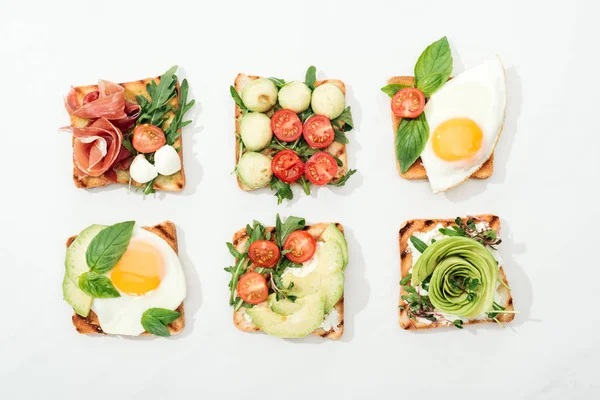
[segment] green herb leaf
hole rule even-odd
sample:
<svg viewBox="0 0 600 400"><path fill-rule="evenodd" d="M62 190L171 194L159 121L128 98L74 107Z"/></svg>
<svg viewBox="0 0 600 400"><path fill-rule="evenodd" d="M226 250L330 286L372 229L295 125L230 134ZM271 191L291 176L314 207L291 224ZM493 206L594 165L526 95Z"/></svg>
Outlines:
<svg viewBox="0 0 600 400"><path fill-rule="evenodd" d="M172 98L176 96L176 89L177 77L174 75L178 68L177 66L173 66L159 78L158 86L154 79L145 86L151 101L142 101L140 104L141 108L140 115L136 123L137 125L147 123L157 126L161 125L167 117L166 114L173 109L169 103Z"/></svg>
<svg viewBox="0 0 600 400"><path fill-rule="evenodd" d="M79 288L86 294L95 298L116 298L121 296L113 285L109 278L91 271L83 273L79 276L78 283Z"/></svg>
<svg viewBox="0 0 600 400"><path fill-rule="evenodd" d="M334 121L339 122L343 122L344 126L343 130L348 131L354 128L354 125L352 117L350 105L344 109L344 110L341 115L334 120Z"/></svg>
<svg viewBox="0 0 600 400"><path fill-rule="evenodd" d="M146 195L153 193L155 193L154 184L156 178L153 179L145 184L144 191L143 193Z"/></svg>
<svg viewBox="0 0 600 400"><path fill-rule="evenodd" d="M101 231L93 238L88 247L86 253L86 262L91 271L101 274L105 273L111 270L121 258L125 252L129 244L135 222L133 221L118 223L108 227Z"/></svg>
<svg viewBox="0 0 600 400"><path fill-rule="evenodd" d="M405 287L404 285L404 289L407 293L416 294L417 294L417 292L415 288L411 286L406 285Z"/></svg>
<svg viewBox="0 0 600 400"><path fill-rule="evenodd" d="M310 181L307 180L303 174L298 181L303 189L303 190L306 195L310 195L311 193L310 185Z"/></svg>
<svg viewBox="0 0 600 400"><path fill-rule="evenodd" d="M263 240L264 238L265 231L265 227L259 222L255 220L253 223L253 227L252 232L247 243L248 246L254 242L259 240Z"/></svg>
<svg viewBox="0 0 600 400"><path fill-rule="evenodd" d="M347 144L350 142L349 141L345 133L336 125L332 125L332 126L334 130L334 141L343 144Z"/></svg>
<svg viewBox="0 0 600 400"><path fill-rule="evenodd" d="M122 142L123 147L125 147L130 153L134 154L138 153L137 152L134 148L129 138L124 138Z"/></svg>
<svg viewBox="0 0 600 400"><path fill-rule="evenodd" d="M389 84L385 86L380 89L385 93L391 98L400 90L404 88L412 87L412 86L400 84Z"/></svg>
<svg viewBox="0 0 600 400"><path fill-rule="evenodd" d="M276 231L275 229L276 244L281 248L287 238L292 232L303 229L305 226L305 219L299 217L291 216L286 219L283 224L280 218L278 213L276 219Z"/></svg>
<svg viewBox="0 0 600 400"><path fill-rule="evenodd" d="M283 79L271 77L267 78L270 80L279 88L283 87L286 83Z"/></svg>
<svg viewBox="0 0 600 400"><path fill-rule="evenodd" d="M396 135L396 153L402 173L405 173L408 169L417 159L425 148L429 135L429 127L425 117L425 113L421 113L416 119L403 119L399 125Z"/></svg>
<svg viewBox="0 0 600 400"><path fill-rule="evenodd" d="M410 239L409 239L415 248L417 250L421 253L423 253L427 248L429 246L420 239L414 236L411 236Z"/></svg>
<svg viewBox="0 0 600 400"><path fill-rule="evenodd" d="M195 105L195 100L187 102L189 87L187 79L184 79L179 90L179 102L178 107L175 111L175 116L171 121L169 127L165 131L165 133L167 144L172 146L179 137L181 128L191 123L193 121L183 121L184 115Z"/></svg>
<svg viewBox="0 0 600 400"><path fill-rule="evenodd" d="M416 83L416 87L422 91L425 97L429 97L443 85L448 79L452 72L452 65L453 61L449 44L445 36L428 46L420 56L415 66L414 73Z"/></svg>
<svg viewBox="0 0 600 400"><path fill-rule="evenodd" d="M236 259L238 259L242 256L241 255L235 248L232 243L227 242L226 244L229 250L231 255Z"/></svg>
<svg viewBox="0 0 600 400"><path fill-rule="evenodd" d="M230 93L232 97L237 105L243 112L247 112L248 110L240 96L234 86L230 86Z"/></svg>
<svg viewBox="0 0 600 400"><path fill-rule="evenodd" d="M410 280L411 280L412 276L413 275L409 273L400 281L400 285L402 286L407 285Z"/></svg>
<svg viewBox="0 0 600 400"><path fill-rule="evenodd" d="M456 231L456 230L449 228L441 228L440 227L439 232L446 236L463 236L461 233Z"/></svg>
<svg viewBox="0 0 600 400"><path fill-rule="evenodd" d="M355 169L350 169L345 175L341 177L338 181L334 182L329 182L328 185L333 186L340 187L344 186L350 177L358 171Z"/></svg>
<svg viewBox="0 0 600 400"><path fill-rule="evenodd" d="M171 336L166 326L181 316L179 312L161 308L151 308L142 313L141 323L144 329L148 332L157 336L166 337Z"/></svg>
<svg viewBox="0 0 600 400"><path fill-rule="evenodd" d="M290 185L287 183L274 176L270 183L270 189L275 191L275 197L277 197L277 204L281 204L285 199L289 200L293 199L293 192Z"/></svg>
<svg viewBox="0 0 600 400"><path fill-rule="evenodd" d="M475 290L479 285L479 280L476 278L474 278L469 284L469 289L471 290Z"/></svg>
<svg viewBox="0 0 600 400"><path fill-rule="evenodd" d="M454 326L459 329L463 329L463 321L459 319L453 321Z"/></svg>
<svg viewBox="0 0 600 400"><path fill-rule="evenodd" d="M311 117L315 115L312 110L310 106L308 109L298 115L298 116L302 122L303 123L304 123Z"/></svg>
<svg viewBox="0 0 600 400"><path fill-rule="evenodd" d="M305 77L305 82L308 87L312 90L316 89L315 88L316 76L316 67L314 66L310 66L307 71Z"/></svg>

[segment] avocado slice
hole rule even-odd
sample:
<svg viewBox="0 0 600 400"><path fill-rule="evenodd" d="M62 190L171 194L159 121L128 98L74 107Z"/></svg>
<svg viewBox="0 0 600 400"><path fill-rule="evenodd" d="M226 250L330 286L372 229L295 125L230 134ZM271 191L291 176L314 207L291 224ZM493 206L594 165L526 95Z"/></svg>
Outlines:
<svg viewBox="0 0 600 400"><path fill-rule="evenodd" d="M326 229L323 233L322 237L325 242L335 241L339 244L342 250L343 260L343 268L344 270L348 262L348 247L347 242L343 233L337 228L335 224L331 223Z"/></svg>
<svg viewBox="0 0 600 400"><path fill-rule="evenodd" d="M329 313L342 296L344 289L344 280L345 276L343 271L335 271L337 272L330 273L327 277L323 279L321 288L320 293L326 296L325 310L325 314Z"/></svg>
<svg viewBox="0 0 600 400"><path fill-rule="evenodd" d="M325 309L326 297L320 293L316 293L302 298L302 307L297 311L288 315L281 315L272 310L266 301L245 311L257 326L267 334L283 338L300 338L304 337L316 329L322 324L325 314Z"/></svg>
<svg viewBox="0 0 600 400"><path fill-rule="evenodd" d="M293 302L287 299L283 299L277 300L276 293L272 293L268 298L267 301L273 311L281 315L286 316L294 313L300 310L304 302L303 298L300 298Z"/></svg>
<svg viewBox="0 0 600 400"><path fill-rule="evenodd" d="M65 274L62 286L64 300L71 305L76 313L86 318L92 305L92 297L81 291L78 285L79 276L83 273L89 271L86 259L86 252L89 245L93 238L107 226L99 225L92 225L82 231L67 249L65 260Z"/></svg>

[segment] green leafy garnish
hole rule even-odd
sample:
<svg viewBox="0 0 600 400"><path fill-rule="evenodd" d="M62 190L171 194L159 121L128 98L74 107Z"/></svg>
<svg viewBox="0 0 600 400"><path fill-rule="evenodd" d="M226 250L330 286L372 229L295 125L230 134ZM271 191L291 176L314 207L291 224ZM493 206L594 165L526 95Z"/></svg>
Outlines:
<svg viewBox="0 0 600 400"><path fill-rule="evenodd" d="M293 199L293 192L289 183L284 182L278 178L274 176L271 181L269 185L270 189L275 191L274 197L277 197L277 204L280 204L286 199L290 200Z"/></svg>
<svg viewBox="0 0 600 400"><path fill-rule="evenodd" d="M404 88L412 87L412 86L400 84L389 84L385 86L380 89L385 93L391 98L400 90Z"/></svg>
<svg viewBox="0 0 600 400"><path fill-rule="evenodd" d="M305 77L305 83L311 90L315 90L316 74L316 67L314 66L310 66L307 71Z"/></svg>
<svg viewBox="0 0 600 400"><path fill-rule="evenodd" d="M195 105L195 100L191 100L188 104L187 99L189 87L187 79L184 79L179 90L179 103L177 109L175 109L175 115L165 133L167 144L172 146L180 135L180 130L191 123L191 120L183 121L184 115Z"/></svg>
<svg viewBox="0 0 600 400"><path fill-rule="evenodd" d="M234 86L230 86L230 93L236 104L243 112L247 112L248 111L247 107L246 107Z"/></svg>
<svg viewBox="0 0 600 400"><path fill-rule="evenodd" d="M141 95L137 95L136 99L141 108L140 116L136 123L137 125L147 123L157 126L161 126L164 121L168 118L167 113L173 109L169 101L176 96L176 88L177 78L175 74L179 66L173 66L160 77L158 86L154 80L147 84L146 89L150 98L149 102L146 97Z"/></svg>
<svg viewBox="0 0 600 400"><path fill-rule="evenodd" d="M333 182L329 182L328 185L333 186L339 187L344 186L350 177L358 171L355 169L349 169L348 172L337 181Z"/></svg>
<svg viewBox="0 0 600 400"><path fill-rule="evenodd" d="M457 319L453 321L453 325L457 328L459 329L463 329L463 321L459 319Z"/></svg>
<svg viewBox="0 0 600 400"><path fill-rule="evenodd" d="M439 232L447 236L457 236L471 238L484 245L491 246L497 245L501 243L501 240L498 236L496 230L489 228L485 228L480 231L477 230L476 222L474 218L470 218L465 221L458 216L455 220L455 225L448 228L440 228Z"/></svg>
<svg viewBox="0 0 600 400"><path fill-rule="evenodd" d="M79 276L78 283L79 288L86 294L95 298L115 298L120 297L120 294L113 285L109 278L103 275L91 271L83 273Z"/></svg>
<svg viewBox="0 0 600 400"><path fill-rule="evenodd" d="M311 194L310 183L305 177L303 174L298 181L301 186L302 187L304 192L306 195L310 195Z"/></svg>
<svg viewBox="0 0 600 400"><path fill-rule="evenodd" d="M308 109L298 115L299 119L304 123L311 117L315 115L310 106Z"/></svg>
<svg viewBox="0 0 600 400"><path fill-rule="evenodd" d="M275 226L276 244L280 247L282 247L284 242L291 233L295 231L303 229L305 226L305 219L303 218L291 216L286 219L283 224L278 213L276 216L276 228Z"/></svg>
<svg viewBox="0 0 600 400"><path fill-rule="evenodd" d="M414 75L416 83L416 87L422 91L425 97L429 97L443 85L448 79L452 72L453 59L447 38L445 36L428 46L418 59L414 69Z"/></svg>
<svg viewBox="0 0 600 400"><path fill-rule="evenodd" d="M428 247L426 243L425 243L420 239L414 236L411 236L410 239L409 239L415 248L415 249L421 253L423 253L427 248Z"/></svg>
<svg viewBox="0 0 600 400"><path fill-rule="evenodd" d="M396 153L402 173L405 173L416 160L424 149L429 136L429 127L425 117L425 113L421 113L416 119L403 119L399 125L396 136Z"/></svg>
<svg viewBox="0 0 600 400"><path fill-rule="evenodd" d="M406 286L411 279L412 277L412 274L409 273L400 281L400 285L404 286L405 284Z"/></svg>
<svg viewBox="0 0 600 400"><path fill-rule="evenodd" d="M283 87L286 83L283 79L271 77L267 78L270 80L279 88Z"/></svg>
<svg viewBox="0 0 600 400"><path fill-rule="evenodd" d="M99 274L103 274L109 272L114 267L124 254L129 244L135 222L133 221L118 223L108 227L99 232L91 241L86 251L86 262L91 271Z"/></svg>
<svg viewBox="0 0 600 400"><path fill-rule="evenodd" d="M350 142L349 141L342 129L339 128L336 124L332 124L332 126L334 130L334 141L343 144L347 144Z"/></svg>
<svg viewBox="0 0 600 400"><path fill-rule="evenodd" d="M144 329L148 332L157 336L166 337L171 336L166 326L180 317L181 313L167 309L161 308L151 308L142 313L141 323Z"/></svg>
<svg viewBox="0 0 600 400"><path fill-rule="evenodd" d="M350 106L349 106L344 109L344 110L341 115L331 122L342 122L343 124L343 130L346 131L352 130L354 127Z"/></svg>

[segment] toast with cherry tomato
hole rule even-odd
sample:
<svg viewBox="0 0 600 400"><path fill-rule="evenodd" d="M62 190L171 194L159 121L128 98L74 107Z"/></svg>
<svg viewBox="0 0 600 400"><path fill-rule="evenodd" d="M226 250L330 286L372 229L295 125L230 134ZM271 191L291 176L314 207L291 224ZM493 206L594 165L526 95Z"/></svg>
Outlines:
<svg viewBox="0 0 600 400"><path fill-rule="evenodd" d="M159 77L118 84L102 80L96 85L72 87L65 100L65 106L70 118L70 126L66 128L73 133L73 180L77 188L94 188L118 183L135 186L146 194L152 193L156 190L181 191L185 185L182 149L181 128L192 122L183 120L184 115L194 105L194 100L188 101L188 82L184 79L180 84L176 75L177 65Z"/></svg>
<svg viewBox="0 0 600 400"><path fill-rule="evenodd" d="M311 186L343 186L351 175L357 171L348 169L346 145L348 141L346 133L354 128L351 113L345 102L345 84L338 80L328 80L316 81L316 67L309 67L304 82L296 81L287 82L278 78L267 78L238 74L230 91L235 102L236 170L238 186L246 192L269 186L274 191L279 203L294 198L290 184L299 183L306 194L310 194Z"/></svg>
<svg viewBox="0 0 600 400"><path fill-rule="evenodd" d="M235 233L232 242L226 244L236 263L224 269L231 274L229 303L233 308L233 322L240 331L251 332L262 331L270 335L283 338L301 338L311 334L336 340L342 336L344 325L344 273L348 260L348 248L342 225L337 223L320 223L306 226L304 219L290 216L283 222L277 214L275 227L266 227L256 221Z"/></svg>

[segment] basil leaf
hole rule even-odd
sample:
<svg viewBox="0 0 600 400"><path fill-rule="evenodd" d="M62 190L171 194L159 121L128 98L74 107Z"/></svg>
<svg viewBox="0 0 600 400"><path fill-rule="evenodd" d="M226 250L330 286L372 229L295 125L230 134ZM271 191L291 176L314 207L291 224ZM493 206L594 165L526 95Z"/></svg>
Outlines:
<svg viewBox="0 0 600 400"><path fill-rule="evenodd" d="M278 199L277 204L281 204L285 198L289 200L293 199L293 192L290 185L288 183L284 182L277 178L273 177L270 183L270 189L276 191L275 195Z"/></svg>
<svg viewBox="0 0 600 400"><path fill-rule="evenodd" d="M344 110L341 115L334 120L335 121L340 121L344 123L344 131L348 131L354 128L354 125L352 117L350 105L344 109Z"/></svg>
<svg viewBox="0 0 600 400"><path fill-rule="evenodd" d="M411 236L410 239L411 242L416 249L421 253L422 253L427 249L428 245L418 238L414 236Z"/></svg>
<svg viewBox="0 0 600 400"><path fill-rule="evenodd" d="M120 297L120 293L116 289L108 277L89 271L91 272L86 272L81 275L78 280L78 286L86 294L95 298L115 298Z"/></svg>
<svg viewBox="0 0 600 400"><path fill-rule="evenodd" d="M350 177L358 171L355 169L351 169L343 176L337 181L335 182L329 182L328 185L339 187L344 186Z"/></svg>
<svg viewBox="0 0 600 400"><path fill-rule="evenodd" d="M453 61L448 41L445 36L428 46L420 56L414 68L414 75L416 83L416 87L424 93L425 97L429 97L447 81L452 72L452 65Z"/></svg>
<svg viewBox="0 0 600 400"><path fill-rule="evenodd" d="M283 87L286 84L284 80L279 78L269 77L268 79L270 80L279 88Z"/></svg>
<svg viewBox="0 0 600 400"><path fill-rule="evenodd" d="M181 316L179 312L161 308L151 308L142 313L141 323L144 329L148 332L157 336L166 337L171 336L166 326Z"/></svg>
<svg viewBox="0 0 600 400"><path fill-rule="evenodd" d="M303 229L305 226L305 219L299 217L291 216L286 219L284 223L282 223L278 214L277 213L276 236L276 242L279 247L282 247L284 242L291 233L295 231Z"/></svg>
<svg viewBox="0 0 600 400"><path fill-rule="evenodd" d="M425 117L425 113L421 113L416 119L408 119L404 118L399 125L396 135L396 153L402 173L405 173L408 169L417 159L425 148L429 135L429 127Z"/></svg>
<svg viewBox="0 0 600 400"><path fill-rule="evenodd" d="M236 104L243 112L247 112L248 111L247 107L246 107L234 86L230 86L230 93Z"/></svg>
<svg viewBox="0 0 600 400"><path fill-rule="evenodd" d="M334 130L334 141L343 144L347 144L350 142L349 141L345 134L337 125L333 124L332 126Z"/></svg>
<svg viewBox="0 0 600 400"><path fill-rule="evenodd" d="M308 87L312 90L316 89L315 88L316 76L316 67L314 66L310 66L307 71L305 77L305 82Z"/></svg>
<svg viewBox="0 0 600 400"><path fill-rule="evenodd" d="M127 249L135 223L134 221L128 221L126 222L118 223L108 227L97 234L92 240L86 251L86 261L91 271L101 274L105 273L111 270L121 258Z"/></svg>
<svg viewBox="0 0 600 400"><path fill-rule="evenodd" d="M412 86L400 84L389 84L385 86L380 89L385 93L391 98L401 89L410 87Z"/></svg>
<svg viewBox="0 0 600 400"><path fill-rule="evenodd" d="M234 247L233 244L228 242L226 244L229 250L231 255L236 259L239 259L241 255Z"/></svg>

